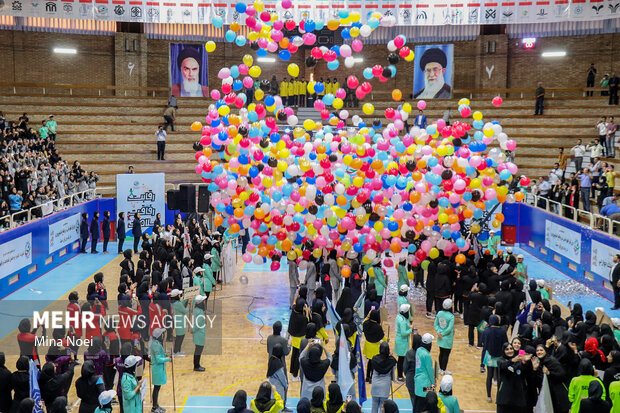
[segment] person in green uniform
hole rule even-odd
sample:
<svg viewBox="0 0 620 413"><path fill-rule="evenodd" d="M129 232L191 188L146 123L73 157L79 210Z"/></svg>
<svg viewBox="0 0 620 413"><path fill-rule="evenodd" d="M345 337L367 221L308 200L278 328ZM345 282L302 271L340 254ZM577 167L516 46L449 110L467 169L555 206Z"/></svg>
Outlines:
<svg viewBox="0 0 620 413"><path fill-rule="evenodd" d="M426 396L428 389L435 385L433 362L430 352L434 338L430 333L425 333L422 337L422 345L417 349L415 357L416 370L415 375L415 401L414 412L421 412L427 410Z"/></svg>
<svg viewBox="0 0 620 413"><path fill-rule="evenodd" d="M204 261L203 265L204 271L203 275L204 285L204 294L207 301L216 283L214 276L215 268L214 270L215 265L213 260L213 255L208 253L204 255Z"/></svg>
<svg viewBox="0 0 620 413"><path fill-rule="evenodd" d="M46 122L44 119L42 122L42 125L39 129L39 133L41 138L43 139L47 139L49 134L49 130L47 126L46 127Z"/></svg>
<svg viewBox="0 0 620 413"><path fill-rule="evenodd" d="M201 267L197 267L194 271L193 282L193 286L199 286L200 288L199 295L204 296L205 294L205 290L203 274L205 270L205 269Z"/></svg>
<svg viewBox="0 0 620 413"><path fill-rule="evenodd" d="M56 136L57 123L54 119L54 114L50 115L46 125L49 131L49 135L48 135L50 140L55 140Z"/></svg>
<svg viewBox="0 0 620 413"><path fill-rule="evenodd" d="M387 279L386 275L384 271L381 267L380 259L377 259L377 263L373 266L374 276L374 282L377 293L378 302L381 304L384 293L387 286Z"/></svg>
<svg viewBox="0 0 620 413"><path fill-rule="evenodd" d="M488 246L491 256L495 256L500 247L501 243L501 240L499 236L495 235L497 233L493 230L492 229L489 233Z"/></svg>
<svg viewBox="0 0 620 413"><path fill-rule="evenodd" d="M398 285L399 289L404 285L409 286L409 280L407 274L407 268L406 256L402 256L404 257L401 257L397 268L398 280Z"/></svg>
<svg viewBox="0 0 620 413"><path fill-rule="evenodd" d="M124 413L142 413L142 406L141 389L144 378L138 381L135 375L136 366L141 359L139 356L131 355L125 359L124 365L124 369L121 381L122 397L123 402L122 404Z"/></svg>
<svg viewBox="0 0 620 413"><path fill-rule="evenodd" d="M98 398L99 406L95 409L95 413L112 413L112 401L117 394L115 390L106 390L100 394Z"/></svg>
<svg viewBox="0 0 620 413"><path fill-rule="evenodd" d="M615 317L611 319L613 329L613 333L616 340L616 341L620 343L620 318Z"/></svg>
<svg viewBox="0 0 620 413"><path fill-rule="evenodd" d="M437 313L434 323L434 327L438 338L437 342L439 349L439 374L452 374L447 369L448 360L453 345L454 331L454 315L452 312L452 307L453 303L451 299L445 299L442 304L443 310Z"/></svg>
<svg viewBox="0 0 620 413"><path fill-rule="evenodd" d="M166 409L161 408L158 403L158 396L161 389L161 386L167 384L166 363L170 361L170 359L166 354L163 345L165 329L163 328L157 328L153 330L153 339L151 343L151 369L153 389L152 394L152 413L163 413Z"/></svg>
<svg viewBox="0 0 620 413"><path fill-rule="evenodd" d="M524 257L522 254L518 254L520 255L517 255L517 264L513 275L515 276L525 284L526 281L528 277L527 272L527 266L524 262Z"/></svg>
<svg viewBox="0 0 620 413"><path fill-rule="evenodd" d="M549 294L547 290L545 288L545 281L541 279L540 279L536 281L537 285L537 291L540 292L542 298L548 300L550 299Z"/></svg>
<svg viewBox="0 0 620 413"><path fill-rule="evenodd" d="M211 266L215 279L221 282L220 277L220 271L222 266L219 249L219 241L216 241L210 252L212 256L212 261ZM216 232L219 236L219 234L216 230L215 236Z"/></svg>
<svg viewBox="0 0 620 413"><path fill-rule="evenodd" d="M590 360L585 358L580 361L578 369L578 376L572 378L569 387L569 392L568 396L571 403L571 413L579 413L582 399L587 398L590 381L598 380L603 388L603 394L602 399L606 401L606 396L603 384L601 380L595 376L594 368Z"/></svg>
<svg viewBox="0 0 620 413"><path fill-rule="evenodd" d="M620 413L620 381L613 381L609 387L609 399L612 404L611 413Z"/></svg>
<svg viewBox="0 0 620 413"><path fill-rule="evenodd" d="M406 285L402 285L399 287L399 291L397 299L397 307L399 307L404 304L409 304L407 297L409 289L410 288ZM413 319L412 315L411 313L409 319L411 320Z"/></svg>
<svg viewBox="0 0 620 413"><path fill-rule="evenodd" d="M398 357L397 366L397 381L402 382L406 381L403 375L403 367L406 354L410 347L410 337L413 331L413 324L409 317L410 305L407 303L399 305L399 313L396 318L396 335L394 353Z"/></svg>
<svg viewBox="0 0 620 413"><path fill-rule="evenodd" d="M194 371L200 372L204 372L205 368L200 365L201 356L204 348L206 336L206 325L207 321L205 315L205 303L206 297L203 295L197 295L194 299L193 321L192 325L193 341L195 346L194 359Z"/></svg>
<svg viewBox="0 0 620 413"><path fill-rule="evenodd" d="M452 387L453 389L453 377L450 375L444 375L440 383L440 390L438 394L446 409L446 413L460 413L460 407L457 398L453 394Z"/></svg>
<svg viewBox="0 0 620 413"><path fill-rule="evenodd" d="M189 311L187 307L188 299L181 299L182 291L177 289L173 289L170 294L172 304L174 325L175 327L175 338L173 352L175 357L182 357L186 355L181 350L182 345L186 333L185 318Z"/></svg>

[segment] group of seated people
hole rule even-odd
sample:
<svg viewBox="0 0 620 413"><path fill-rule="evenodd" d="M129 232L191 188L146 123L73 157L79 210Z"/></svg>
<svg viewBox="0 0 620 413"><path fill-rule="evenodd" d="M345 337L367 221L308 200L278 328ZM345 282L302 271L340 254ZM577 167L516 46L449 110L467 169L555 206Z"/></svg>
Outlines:
<svg viewBox="0 0 620 413"><path fill-rule="evenodd" d="M55 147L55 121L43 121L43 125L38 132L28 126L28 118L25 112L17 122L8 122L0 112L0 218L38 206L42 206L32 211L33 217L41 217L48 213L53 211L53 207L45 209L43 206L51 201L91 189L94 189L99 178L94 172L87 173L76 160L72 166L62 159ZM27 214L17 216L17 221L24 222L27 218ZM48 125L53 122L53 132ZM4 226L9 222L3 221Z"/></svg>

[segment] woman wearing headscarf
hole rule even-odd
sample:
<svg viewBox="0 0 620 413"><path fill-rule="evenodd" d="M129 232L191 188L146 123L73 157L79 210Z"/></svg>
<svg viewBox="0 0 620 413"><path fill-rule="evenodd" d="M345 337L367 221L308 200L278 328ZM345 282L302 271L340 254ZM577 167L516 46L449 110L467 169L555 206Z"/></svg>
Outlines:
<svg viewBox="0 0 620 413"><path fill-rule="evenodd" d="M454 331L454 315L452 312L452 300L448 298L444 300L442 304L443 310L437 313L434 323L434 327L438 337L437 343L439 348L439 374L452 374L447 369L450 353L453 345Z"/></svg>
<svg viewBox="0 0 620 413"><path fill-rule="evenodd" d="M103 349L102 339L99 335L92 338L91 345L84 355L84 360L89 360L93 362L95 369L94 374L98 376L102 376L104 369L104 365L109 362L109 357L104 348Z"/></svg>
<svg viewBox="0 0 620 413"><path fill-rule="evenodd" d="M569 388L568 398L571 403L571 413L580 413L580 405L583 399L585 399L591 382L598 381L603 389L602 395L602 399L606 401L606 394L602 383L599 378L595 377L595 374L593 366L590 360L586 359L582 359L579 364L578 376L575 377L571 380Z"/></svg>
<svg viewBox="0 0 620 413"><path fill-rule="evenodd" d="M106 390L99 395L98 399L99 405L95 411L95 413L112 413L113 408L111 403L116 395L116 390Z"/></svg>
<svg viewBox="0 0 620 413"><path fill-rule="evenodd" d="M332 302L336 304L340 296L341 290L340 292L342 278L341 271L338 265L337 255L337 251L334 249L329 252L327 263L329 266L329 274L331 288L332 292Z"/></svg>
<svg viewBox="0 0 620 413"><path fill-rule="evenodd" d="M315 300L312 305L312 310L311 317L310 321L316 325L316 333L317 337L321 338L326 345L329 341L329 338L325 329L322 316L325 310L325 303L321 300Z"/></svg>
<svg viewBox="0 0 620 413"><path fill-rule="evenodd" d="M485 371L483 366L487 366L487 378L486 382L487 394L487 401L491 402L491 391L493 378L497 378L497 363L503 356L503 345L508 342L506 331L499 326L499 317L493 314L489 319L489 326L483 331L482 338L483 347L481 359L481 372Z"/></svg>
<svg viewBox="0 0 620 413"><path fill-rule="evenodd" d="M374 276L374 284L377 296L376 297L379 304L382 302L382 298L387 287L388 282L387 281L387 276L385 272L381 266L381 262L379 258L377 258L372 268Z"/></svg>
<svg viewBox="0 0 620 413"><path fill-rule="evenodd" d="M364 342L363 353L368 361L367 364L366 381L370 383L372 376L372 358L378 354L379 354L379 349L380 343L387 340L382 327L380 319L380 314L378 310L370 310L362 325L365 340Z"/></svg>
<svg viewBox="0 0 620 413"><path fill-rule="evenodd" d="M337 314L342 318L344 314L345 309L349 308L352 309L354 304L351 299L351 291L349 287L344 287L339 298L335 309Z"/></svg>
<svg viewBox="0 0 620 413"><path fill-rule="evenodd" d="M56 398L65 395L66 389L70 387L73 378L75 363L70 363L68 370L60 374L56 374L54 363L48 362L43 367L39 376L39 386L41 394L41 397L47 406L50 406Z"/></svg>
<svg viewBox="0 0 620 413"><path fill-rule="evenodd" d="M124 413L142 413L141 389L144 378L138 381L136 377L136 367L141 359L139 356L130 355L126 357L124 364L124 368L121 380L122 398L122 404Z"/></svg>
<svg viewBox="0 0 620 413"><path fill-rule="evenodd" d="M484 293L486 286L483 284L478 285L474 284L468 294L465 305L464 314L464 321L468 328L468 342L469 346L474 346L474 334L477 330L477 346L481 348L481 332L478 328L483 320L482 315L482 309L487 303L487 297Z"/></svg>
<svg viewBox="0 0 620 413"><path fill-rule="evenodd" d="M599 381L593 381L589 383L588 392L588 398L581 401L579 413L610 413L610 406L604 399L605 391Z"/></svg>
<svg viewBox="0 0 620 413"><path fill-rule="evenodd" d="M417 349L421 346L422 342L422 337L418 334L414 334L413 336L411 349L406 353L404 364L404 372L406 379L406 386L409 393L412 405L412 409L414 408L415 398L415 382L416 362L415 358Z"/></svg>
<svg viewBox="0 0 620 413"><path fill-rule="evenodd" d="M310 401L311 408L310 413L325 413L325 398L324 389L320 387L315 387L312 392L312 397Z"/></svg>
<svg viewBox="0 0 620 413"><path fill-rule="evenodd" d="M181 299L182 291L178 289L173 289L170 294L170 299L172 303L173 317L175 329L175 338L173 348L173 354L176 356L184 356L185 354L181 350L186 332L185 316L189 313L188 304L188 299Z"/></svg>
<svg viewBox="0 0 620 413"><path fill-rule="evenodd" d="M278 413L284 409L284 403L281 397L273 385L269 382L265 381L259 387L256 398L251 401L251 410L255 413Z"/></svg>
<svg viewBox="0 0 620 413"><path fill-rule="evenodd" d="M497 385L498 389L496 398L497 410L498 413L504 413L521 412L526 407L525 398L523 397L524 391L523 380L521 376L521 372L523 368L523 364L510 343L504 342L502 346L502 356L497 362L497 368L499 373Z"/></svg>
<svg viewBox="0 0 620 413"><path fill-rule="evenodd" d="M313 389L317 387L325 388L325 383L324 378L330 366L332 357L325 349L326 359L320 359L324 350L320 340L317 340L306 347L300 355L300 359L301 373L303 377L300 395L302 397L311 398Z"/></svg>
<svg viewBox="0 0 620 413"><path fill-rule="evenodd" d="M384 402L383 407L383 413L398 413L399 411L398 407L394 401L389 399Z"/></svg>
<svg viewBox="0 0 620 413"><path fill-rule="evenodd" d="M104 384L102 378L95 374L95 364L90 360L86 360L83 365L81 371L81 377L77 379L75 385L77 397L81 398L79 413L94 413L94 412L98 405L98 397L100 393L104 391ZM126 410L125 410L126 413L131 413Z"/></svg>
<svg viewBox="0 0 620 413"><path fill-rule="evenodd" d="M245 390L238 390L235 394L233 398L232 403L233 408L229 409L227 413L251 413L251 410L247 409L247 394Z"/></svg>
<svg viewBox="0 0 620 413"><path fill-rule="evenodd" d="M397 361L390 353L389 344L386 342L381 342L378 354L372 358L372 367L373 371L371 388L372 404L372 413L378 413L382 406L385 400L389 399L392 377L392 373Z"/></svg>
<svg viewBox="0 0 620 413"><path fill-rule="evenodd" d="M397 380L401 382L405 381L403 374L403 366L406 353L409 349L410 341L410 337L413 331L413 322L409 320L410 310L410 305L406 303L400 305L398 314L395 321L396 325L396 335L394 353L398 357L397 368Z"/></svg>
<svg viewBox="0 0 620 413"><path fill-rule="evenodd" d="M153 389L152 396L152 413L159 413L163 411L158 404L158 396L162 385L167 384L166 364L171 359L166 355L163 344L165 329L161 328L156 328L153 332L153 339L151 342L151 369Z"/></svg>
<svg viewBox="0 0 620 413"><path fill-rule="evenodd" d="M205 306L206 296L197 295L194 299L195 306L193 312L193 322L192 324L193 340L195 346L194 357L194 371L200 372L204 372L205 368L200 365L201 356L204 348L206 336Z"/></svg>
<svg viewBox="0 0 620 413"><path fill-rule="evenodd" d="M414 412L419 413L425 411L429 406L426 398L429 388L435 385L435 379L432 359L430 353L434 337L430 333L425 333L422 337L420 346L417 350L415 356L416 371L414 380L415 384L415 395Z"/></svg>
<svg viewBox="0 0 620 413"><path fill-rule="evenodd" d="M440 383L440 389L438 395L439 398L443 403L446 409L446 413L460 413L460 407L457 398L453 394L452 387L453 389L453 377L450 375L444 375Z"/></svg>
<svg viewBox="0 0 620 413"><path fill-rule="evenodd" d="M567 412L570 408L570 403L568 399L568 392L565 383L565 370L558 360L551 355L547 354L547 350L543 344L539 344L536 348L536 357L531 358L531 363L539 382L542 383L543 374L547 377L554 412L563 413Z"/></svg>
<svg viewBox="0 0 620 413"><path fill-rule="evenodd" d="M327 396L325 403L325 409L326 413L341 413L343 408L344 403L340 386L336 383L332 382L328 387L328 391Z"/></svg>
<svg viewBox="0 0 620 413"><path fill-rule="evenodd" d="M57 397L52 403L52 405L48 407L48 413L67 413L67 398L63 396L59 397Z"/></svg>
<svg viewBox="0 0 620 413"><path fill-rule="evenodd" d="M349 370L351 373L351 377L355 378L355 374L357 369L357 356L355 347L351 343L347 341L346 343L350 355L349 364ZM340 373L339 368L340 346L337 344L334 353L332 356L331 366L336 382L339 380L339 375ZM348 389L344 389L344 393L351 396L353 398L355 398L355 387L353 382ZM349 326L345 324L344 328L345 332L345 336L348 334Z"/></svg>
<svg viewBox="0 0 620 413"><path fill-rule="evenodd" d="M620 373L620 351L616 350L612 350L609 354L607 358L609 365L609 367L605 370L603 378L603 382L606 393L610 395L609 387L612 382L617 380L616 378Z"/></svg>
<svg viewBox="0 0 620 413"><path fill-rule="evenodd" d="M357 336L357 327L354 321L353 314L353 310L350 308L345 308L343 316L340 321L337 322L335 332L338 336L342 333L341 326L347 325L348 329L346 337L353 346L355 345L355 341Z"/></svg>
<svg viewBox="0 0 620 413"><path fill-rule="evenodd" d="M20 403L18 408L18 412L21 413L33 413L35 408L35 400L29 397L25 397Z"/></svg>
<svg viewBox="0 0 620 413"><path fill-rule="evenodd" d="M22 400L29 397L29 359L25 356L20 356L16 363L16 371L11 374L10 379L10 388L12 388L14 392L13 400L11 406L11 412L15 412L19 411L19 407ZM10 390L9 395L10 397Z"/></svg>
<svg viewBox="0 0 620 413"><path fill-rule="evenodd" d="M282 363L286 372L286 361L285 357L290 353L291 347L288 343L287 339L281 335L282 328L282 324L280 321L276 321L272 326L273 330L273 334L267 338L267 352L270 357L273 352L273 350L276 344L280 344L283 351L283 355L281 358Z"/></svg>
<svg viewBox="0 0 620 413"><path fill-rule="evenodd" d="M285 410L286 408L288 385L287 373L283 362L282 361L284 355L283 346L278 342L273 348L270 356L269 356L267 372L266 376L269 381L276 389L283 398Z"/></svg>
<svg viewBox="0 0 620 413"><path fill-rule="evenodd" d="M588 310L585 315L585 328L587 337L599 337L599 327L597 324L596 314L592 310Z"/></svg>
<svg viewBox="0 0 620 413"><path fill-rule="evenodd" d="M585 342L584 350L580 354L582 359L586 358L591 361L595 369L600 370L604 370L607 366L607 361L605 356L599 348L599 343L596 337L589 337Z"/></svg>
<svg viewBox="0 0 620 413"><path fill-rule="evenodd" d="M0 412L9 412L11 407L12 402L11 385L11 373L9 369L5 366L6 360L4 352L0 352Z"/></svg>
<svg viewBox="0 0 620 413"><path fill-rule="evenodd" d="M356 259L351 266L351 273L349 278L347 278L351 292L351 301L355 304L361 295L362 289L363 280L360 273L360 267L359 263Z"/></svg>
<svg viewBox="0 0 620 413"><path fill-rule="evenodd" d="M304 300L299 297L296 301L291 313L288 326L288 332L292 340L292 349L290 367L290 372L293 377L292 381L297 381L299 370L300 347L302 338L306 335L306 329L308 322L308 312L306 304Z"/></svg>
<svg viewBox="0 0 620 413"><path fill-rule="evenodd" d="M378 299L376 290L377 289L368 287L370 288L367 290L364 309L365 315L366 318L372 309L379 310L380 304L379 299Z"/></svg>

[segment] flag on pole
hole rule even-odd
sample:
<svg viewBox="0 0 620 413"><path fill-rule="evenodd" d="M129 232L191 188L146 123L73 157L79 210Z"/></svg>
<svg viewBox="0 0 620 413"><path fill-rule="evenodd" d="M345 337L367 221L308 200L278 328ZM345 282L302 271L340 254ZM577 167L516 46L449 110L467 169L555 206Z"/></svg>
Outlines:
<svg viewBox="0 0 620 413"><path fill-rule="evenodd" d="M365 309L365 292L363 292L358 299L354 305L354 308L357 308L357 310L354 314L354 321L357 327L358 334L362 334L362 324L364 319Z"/></svg>
<svg viewBox="0 0 620 413"><path fill-rule="evenodd" d="M329 322L335 330L337 324L340 319L339 315L336 312L332 304L328 298L326 298L327 308L327 317Z"/></svg>
<svg viewBox="0 0 620 413"><path fill-rule="evenodd" d="M356 346L357 362L358 372L357 376L358 380L358 395L359 393L358 401L361 407L367 399L365 380L364 367L362 354L360 346L360 335L356 335Z"/></svg>
<svg viewBox="0 0 620 413"><path fill-rule="evenodd" d="M547 375L543 375L543 381L542 385L535 408L534 413L553 413L554 411L550 393L548 380Z"/></svg>
<svg viewBox="0 0 620 413"><path fill-rule="evenodd" d="M29 366L29 386L30 390L29 392L30 396L35 402L33 413L43 413L42 404L41 394L38 382L39 376L39 371L34 361L30 359Z"/></svg>
<svg viewBox="0 0 620 413"><path fill-rule="evenodd" d="M344 326L341 324L341 332L339 342L338 372L338 377L337 382L340 387L343 398L349 393L349 389L354 385L355 381L351 372L350 365L350 357L351 357L348 345L348 341L345 335Z"/></svg>

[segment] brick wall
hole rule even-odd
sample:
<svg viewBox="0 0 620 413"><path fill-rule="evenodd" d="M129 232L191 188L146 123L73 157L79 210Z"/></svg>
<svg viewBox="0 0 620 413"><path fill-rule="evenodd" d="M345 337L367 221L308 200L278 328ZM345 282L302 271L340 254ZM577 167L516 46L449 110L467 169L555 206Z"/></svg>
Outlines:
<svg viewBox="0 0 620 413"><path fill-rule="evenodd" d="M599 70L598 80L605 71L615 70L620 72L620 34L607 34L586 36L539 38L535 50L524 50L517 39L508 39L505 35L493 36L481 36L475 41L454 42L454 87L459 89L480 88L502 88L535 87L537 80L543 80L546 87L566 87L585 86L585 72L590 63L594 62ZM115 66L126 70L125 57L115 56L115 38L111 36L99 36L10 31L0 30L0 72L4 81L51 83L74 83L104 85L113 84L117 81L127 84L137 84L158 87L168 87L168 50L170 41L140 38L141 53L145 54L135 74L145 78L127 79L116 72ZM262 78L270 78L273 74L280 80L286 73L287 63L296 62L301 68L300 76L309 79L311 70L316 78L337 77L342 84L345 77L352 73L362 79L363 68L377 64L385 65L388 51L385 45L366 45L362 53L365 60L351 69L345 68L343 62L337 71L329 71L324 61L311 69L305 69L304 52L298 52L289 62L261 63L263 71ZM209 77L211 87L221 84L216 75L221 67L241 63L242 56L247 53L255 55L248 47L241 48L231 44L219 43L215 51L209 55ZM406 97L411 92L413 63L400 62L397 66L398 72L396 77L383 84L375 85L376 89L388 91L398 87ZM544 50L566 50L568 54L565 58L545 59L539 56ZM78 55L59 55L52 52L54 46L74 47L78 49ZM485 46L487 41L495 41L496 53L488 54ZM495 66L490 80L487 74L486 67ZM412 50L416 43L407 43ZM124 49L117 44L116 50ZM143 68L146 61L146 74Z"/></svg>

